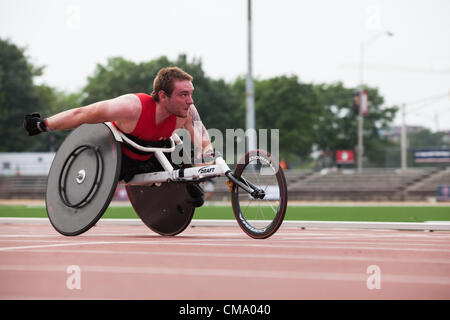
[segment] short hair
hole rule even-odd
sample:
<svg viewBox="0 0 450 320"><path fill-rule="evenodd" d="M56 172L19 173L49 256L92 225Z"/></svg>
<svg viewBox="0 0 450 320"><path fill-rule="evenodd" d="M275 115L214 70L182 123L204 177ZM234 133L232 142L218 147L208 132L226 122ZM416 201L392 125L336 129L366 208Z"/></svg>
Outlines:
<svg viewBox="0 0 450 320"><path fill-rule="evenodd" d="M192 81L193 77L181 69L177 67L167 67L160 70L154 80L153 85L153 90L151 95L156 102L159 102L159 97L158 93L162 90L170 97L174 89L174 80L181 80L179 81L185 80Z"/></svg>

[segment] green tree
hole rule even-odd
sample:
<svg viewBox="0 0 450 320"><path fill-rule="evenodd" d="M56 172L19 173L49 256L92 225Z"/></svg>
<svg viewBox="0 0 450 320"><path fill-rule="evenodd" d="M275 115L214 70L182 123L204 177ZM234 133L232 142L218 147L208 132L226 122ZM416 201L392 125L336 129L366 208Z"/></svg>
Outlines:
<svg viewBox="0 0 450 320"><path fill-rule="evenodd" d="M450 146L449 140L444 132L438 132L432 133L429 129L424 129L417 132L409 133L408 136L408 144L410 149L415 148L425 148L442 147L446 147Z"/></svg>
<svg viewBox="0 0 450 320"><path fill-rule="evenodd" d="M68 109L78 107L81 105L82 99L82 92L67 93L45 85L34 86L42 106L42 116L47 117ZM70 132L71 131L65 130L63 131L56 131L39 135L40 140L36 140L32 151L56 151Z"/></svg>
<svg viewBox="0 0 450 320"><path fill-rule="evenodd" d="M176 61L170 63L170 65L180 67L194 77L194 102L199 111L202 121L207 128L212 128L220 130L225 135L225 129L234 129L239 122L239 101L237 96L233 90L232 85L228 84L222 79L215 80L207 76L203 70L201 60L195 59L189 63L187 59L186 55L180 55Z"/></svg>
<svg viewBox="0 0 450 320"><path fill-rule="evenodd" d="M106 65L98 64L93 75L88 77L88 82L83 90L85 97L82 102L85 105L104 100L114 98L121 95L129 93L148 93L151 91L153 78L157 72L152 66L147 63L137 64L131 61L126 60L120 57L109 58ZM156 60L160 63L163 58Z"/></svg>
<svg viewBox="0 0 450 320"><path fill-rule="evenodd" d="M288 159L290 154L295 154L301 157L306 157L311 151L314 141L313 126L317 121L318 113L320 109L319 101L312 85L299 82L296 76L282 76L260 81L258 81L255 87L256 120L257 128L275 128L280 129L280 157Z"/></svg>
<svg viewBox="0 0 450 320"><path fill-rule="evenodd" d="M88 83L83 90L85 97L82 102L85 105L99 101L113 98L128 93L151 93L153 89L153 81L158 71L162 68L172 66L178 66L193 76L195 89L194 94L194 102L199 111L202 120L207 128L215 128L223 131L227 128L234 128L236 119L235 112L239 106L238 101L233 92L231 86L227 84L222 80L213 80L206 76L202 68L201 60L195 60L188 62L185 55L180 55L175 61L171 61L165 57L161 57L151 61L139 63L132 62L120 57L109 58L106 65L98 64L93 75L88 78Z"/></svg>
<svg viewBox="0 0 450 320"><path fill-rule="evenodd" d="M321 150L333 152L340 149L352 149L356 151L358 128L358 120L356 115L353 110L352 94L356 90L353 88L345 88L341 82L331 84L320 84L315 86L315 90L320 98L320 102L322 106L318 122L315 126L315 131L316 135L315 140ZM376 88L366 88L364 89L368 92L369 100L370 110L368 115L364 117L363 128L365 165L371 165L376 166L383 165L385 160L385 148L393 145L388 139L381 136L380 131L389 127L393 120L398 109L396 106L388 107L383 106L384 100Z"/></svg>
<svg viewBox="0 0 450 320"><path fill-rule="evenodd" d="M42 74L42 68L38 68L30 64L25 55L25 50L16 46L9 41L0 39L0 134L2 141L0 148L0 152L29 151L34 151L34 146L41 141L42 143L43 138L31 139L25 132L23 128L23 120L24 114L39 111L42 105L33 83L33 77L37 76Z"/></svg>
<svg viewBox="0 0 450 320"><path fill-rule="evenodd" d="M319 98L312 85L299 82L297 76L281 76L263 80L254 80L255 94L255 107L256 129L279 129L279 149L281 159L290 160L296 157L307 157L311 151L315 136L313 132L320 111ZM239 124L244 127L246 109L245 88L245 78L239 77L233 85L233 89L238 97L241 105L237 115L241 120ZM269 149L271 149L270 142Z"/></svg>

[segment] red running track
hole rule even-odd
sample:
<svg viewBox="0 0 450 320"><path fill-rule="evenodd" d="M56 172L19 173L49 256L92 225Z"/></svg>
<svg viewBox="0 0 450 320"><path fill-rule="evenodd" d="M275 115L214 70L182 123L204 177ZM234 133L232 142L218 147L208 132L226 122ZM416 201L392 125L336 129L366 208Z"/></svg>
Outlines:
<svg viewBox="0 0 450 320"><path fill-rule="evenodd" d="M60 236L50 225L28 225L0 224L0 299L164 299L177 300L210 299L231 300L254 299L289 300L312 299L450 299L450 233L417 231L312 229L282 228L271 239L255 240L248 237L237 227L192 227L176 237L163 237L152 232L144 226L100 225L77 237Z"/></svg>

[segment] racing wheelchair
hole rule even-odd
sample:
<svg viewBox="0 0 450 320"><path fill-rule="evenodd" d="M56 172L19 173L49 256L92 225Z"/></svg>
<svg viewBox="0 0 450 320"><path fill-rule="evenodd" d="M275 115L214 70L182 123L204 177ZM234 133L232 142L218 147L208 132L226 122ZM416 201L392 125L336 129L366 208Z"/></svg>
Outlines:
<svg viewBox="0 0 450 320"><path fill-rule="evenodd" d="M85 124L72 131L59 148L52 163L48 177L46 196L46 209L51 224L58 232L66 236L75 236L85 232L95 225L105 212L114 196L119 180L122 156L120 143L125 143L138 150L145 152L153 152L164 171L137 174L130 182L124 182L128 197L134 210L145 225L155 232L165 236L174 236L185 230L189 225L196 209L186 200L189 196L186 185L190 183L197 183L217 177L227 177L231 195L231 202L234 215L239 225L248 236L257 239L267 238L274 234L282 224L287 208L287 189L285 176L278 162L267 151L257 150L247 152L232 171L221 155L215 154L211 165L174 168L166 155L172 152L183 143L177 134L171 135L169 147L145 147L138 144L119 131L109 122L95 124Z"/></svg>

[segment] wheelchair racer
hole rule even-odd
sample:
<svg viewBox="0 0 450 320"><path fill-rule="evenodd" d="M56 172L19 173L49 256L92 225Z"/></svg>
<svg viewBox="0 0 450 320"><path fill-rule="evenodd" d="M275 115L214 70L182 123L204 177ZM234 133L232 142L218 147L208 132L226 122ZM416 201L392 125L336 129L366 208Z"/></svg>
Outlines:
<svg viewBox="0 0 450 320"><path fill-rule="evenodd" d="M213 148L206 130L200 119L192 97L194 90L193 77L178 67L168 67L160 70L153 82L153 91L150 95L142 93L127 94L108 100L101 101L85 106L67 110L44 119L37 113L25 115L23 126L30 136L52 131L73 129L83 124L90 124L110 122L119 130L132 140L143 146L155 146L155 143L163 144L178 129L183 128L189 133L195 148L195 157L201 158L205 155L213 155ZM164 171L153 153L145 153L130 146L122 143L122 166L119 180L130 181L135 174L149 172ZM187 183L187 189L191 199L186 200L194 207L198 207L204 204L204 193L201 187L196 183Z"/></svg>

